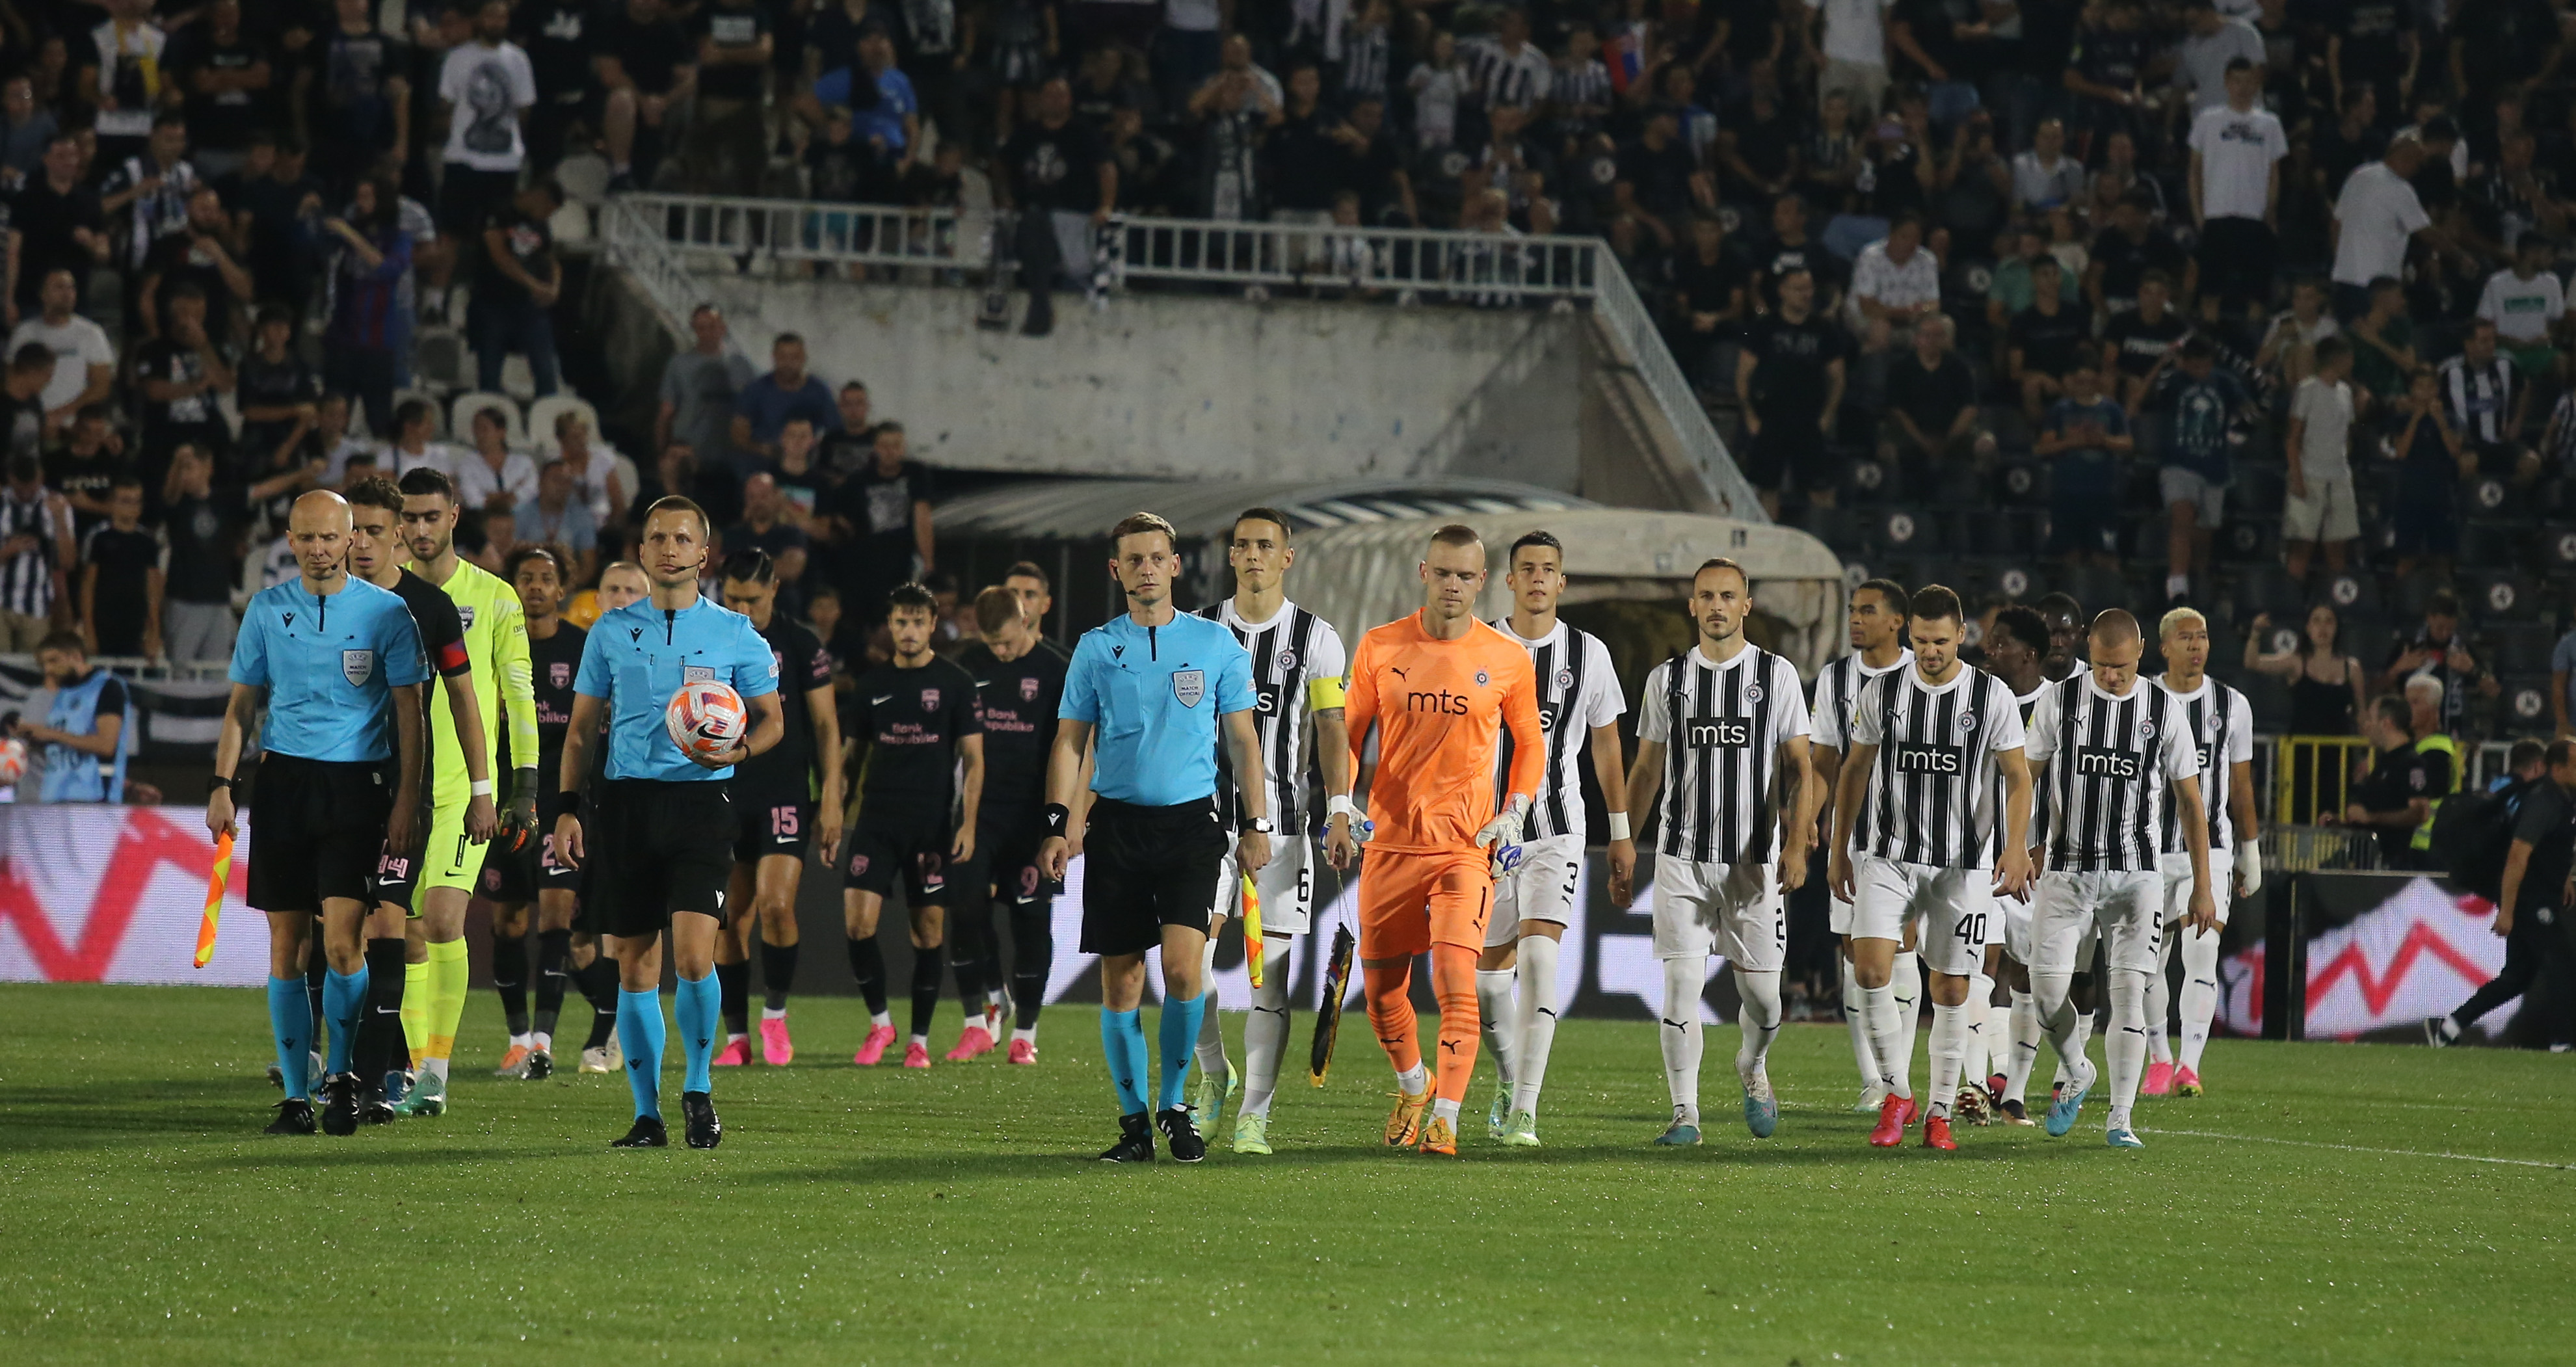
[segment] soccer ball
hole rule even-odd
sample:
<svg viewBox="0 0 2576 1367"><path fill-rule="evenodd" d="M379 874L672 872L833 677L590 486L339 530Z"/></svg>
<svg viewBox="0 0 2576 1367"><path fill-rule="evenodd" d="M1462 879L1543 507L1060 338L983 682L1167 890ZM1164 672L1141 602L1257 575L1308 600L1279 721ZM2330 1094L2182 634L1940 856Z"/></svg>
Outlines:
<svg viewBox="0 0 2576 1367"><path fill-rule="evenodd" d="M671 739L684 753L694 756L710 756L734 749L749 730L747 706L733 687L718 681L699 681L686 684L670 699L665 712L666 729Z"/></svg>
<svg viewBox="0 0 2576 1367"><path fill-rule="evenodd" d="M27 748L23 741L15 738L0 740L0 785L16 784L24 774L27 764Z"/></svg>

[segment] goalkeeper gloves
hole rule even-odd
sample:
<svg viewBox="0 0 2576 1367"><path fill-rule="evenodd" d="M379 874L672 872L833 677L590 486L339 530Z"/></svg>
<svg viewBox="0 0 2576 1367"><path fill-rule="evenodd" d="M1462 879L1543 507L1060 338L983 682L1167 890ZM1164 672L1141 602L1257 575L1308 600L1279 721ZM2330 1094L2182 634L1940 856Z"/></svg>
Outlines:
<svg viewBox="0 0 2576 1367"><path fill-rule="evenodd" d="M1490 847L1492 851L1492 868L1497 874L1508 872L1517 866L1521 857L1520 843L1526 816L1532 805L1532 798L1522 794L1511 794L1505 806L1476 834L1475 843L1480 847Z"/></svg>

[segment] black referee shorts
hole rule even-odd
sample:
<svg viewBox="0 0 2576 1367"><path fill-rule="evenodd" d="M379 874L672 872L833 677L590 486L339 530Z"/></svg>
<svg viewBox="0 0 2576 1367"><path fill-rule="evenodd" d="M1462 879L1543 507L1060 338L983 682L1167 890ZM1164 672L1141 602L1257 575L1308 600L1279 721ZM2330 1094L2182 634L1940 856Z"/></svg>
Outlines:
<svg viewBox="0 0 2576 1367"><path fill-rule="evenodd" d="M955 831L944 808L935 811L897 809L889 811L864 809L850 835L844 874L846 888L890 896L898 878L903 881L907 906L947 905L962 881L952 875L949 859Z"/></svg>
<svg viewBox="0 0 2576 1367"><path fill-rule="evenodd" d="M245 902L260 911L320 912L324 898L368 902L393 800L379 764L373 761L323 762L270 752L263 754L254 777L250 812L251 840L245 884Z"/></svg>
<svg viewBox="0 0 2576 1367"><path fill-rule="evenodd" d="M735 820L727 782L629 780L599 782L584 824L585 864L593 874L587 890L588 924L596 933L628 937L652 935L666 928L673 913L694 912L722 919L724 894L731 875Z"/></svg>
<svg viewBox="0 0 2576 1367"><path fill-rule="evenodd" d="M1084 848L1083 915L1080 952L1101 955L1137 954L1160 945L1163 926L1183 926L1205 933L1209 926L1220 865L1228 845L1212 798L1168 807L1149 807L1098 797L1091 806Z"/></svg>

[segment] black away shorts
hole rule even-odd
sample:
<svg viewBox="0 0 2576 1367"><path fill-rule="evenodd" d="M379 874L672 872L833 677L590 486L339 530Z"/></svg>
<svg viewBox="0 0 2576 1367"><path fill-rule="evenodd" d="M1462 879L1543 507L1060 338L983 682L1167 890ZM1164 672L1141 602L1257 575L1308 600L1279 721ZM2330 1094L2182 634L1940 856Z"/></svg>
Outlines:
<svg viewBox="0 0 2576 1367"><path fill-rule="evenodd" d="M865 810L850 833L844 874L846 887L888 897L900 876L908 906L946 905L961 881L952 875L949 858L955 831L944 808L934 811L873 813Z"/></svg>
<svg viewBox="0 0 2576 1367"><path fill-rule="evenodd" d="M736 793L737 826L732 855L737 864L755 864L766 856L787 855L802 862L811 839L817 804L799 792L745 791Z"/></svg>

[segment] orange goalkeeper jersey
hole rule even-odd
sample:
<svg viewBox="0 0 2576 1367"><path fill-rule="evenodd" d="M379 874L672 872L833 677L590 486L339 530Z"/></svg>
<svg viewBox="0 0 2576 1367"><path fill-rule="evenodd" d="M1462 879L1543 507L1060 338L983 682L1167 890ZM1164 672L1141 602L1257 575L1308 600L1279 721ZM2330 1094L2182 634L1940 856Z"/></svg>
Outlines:
<svg viewBox="0 0 2576 1367"><path fill-rule="evenodd" d="M1535 797L1541 784L1546 753L1529 650L1479 620L1458 640L1439 640L1427 632L1418 613L1367 631L1354 658L1344 715L1355 752L1364 748L1372 722L1377 727L1379 756L1367 805L1376 829L1370 847L1400 854L1473 850L1476 833L1493 817L1496 750L1504 726L1515 738L1507 791Z"/></svg>

